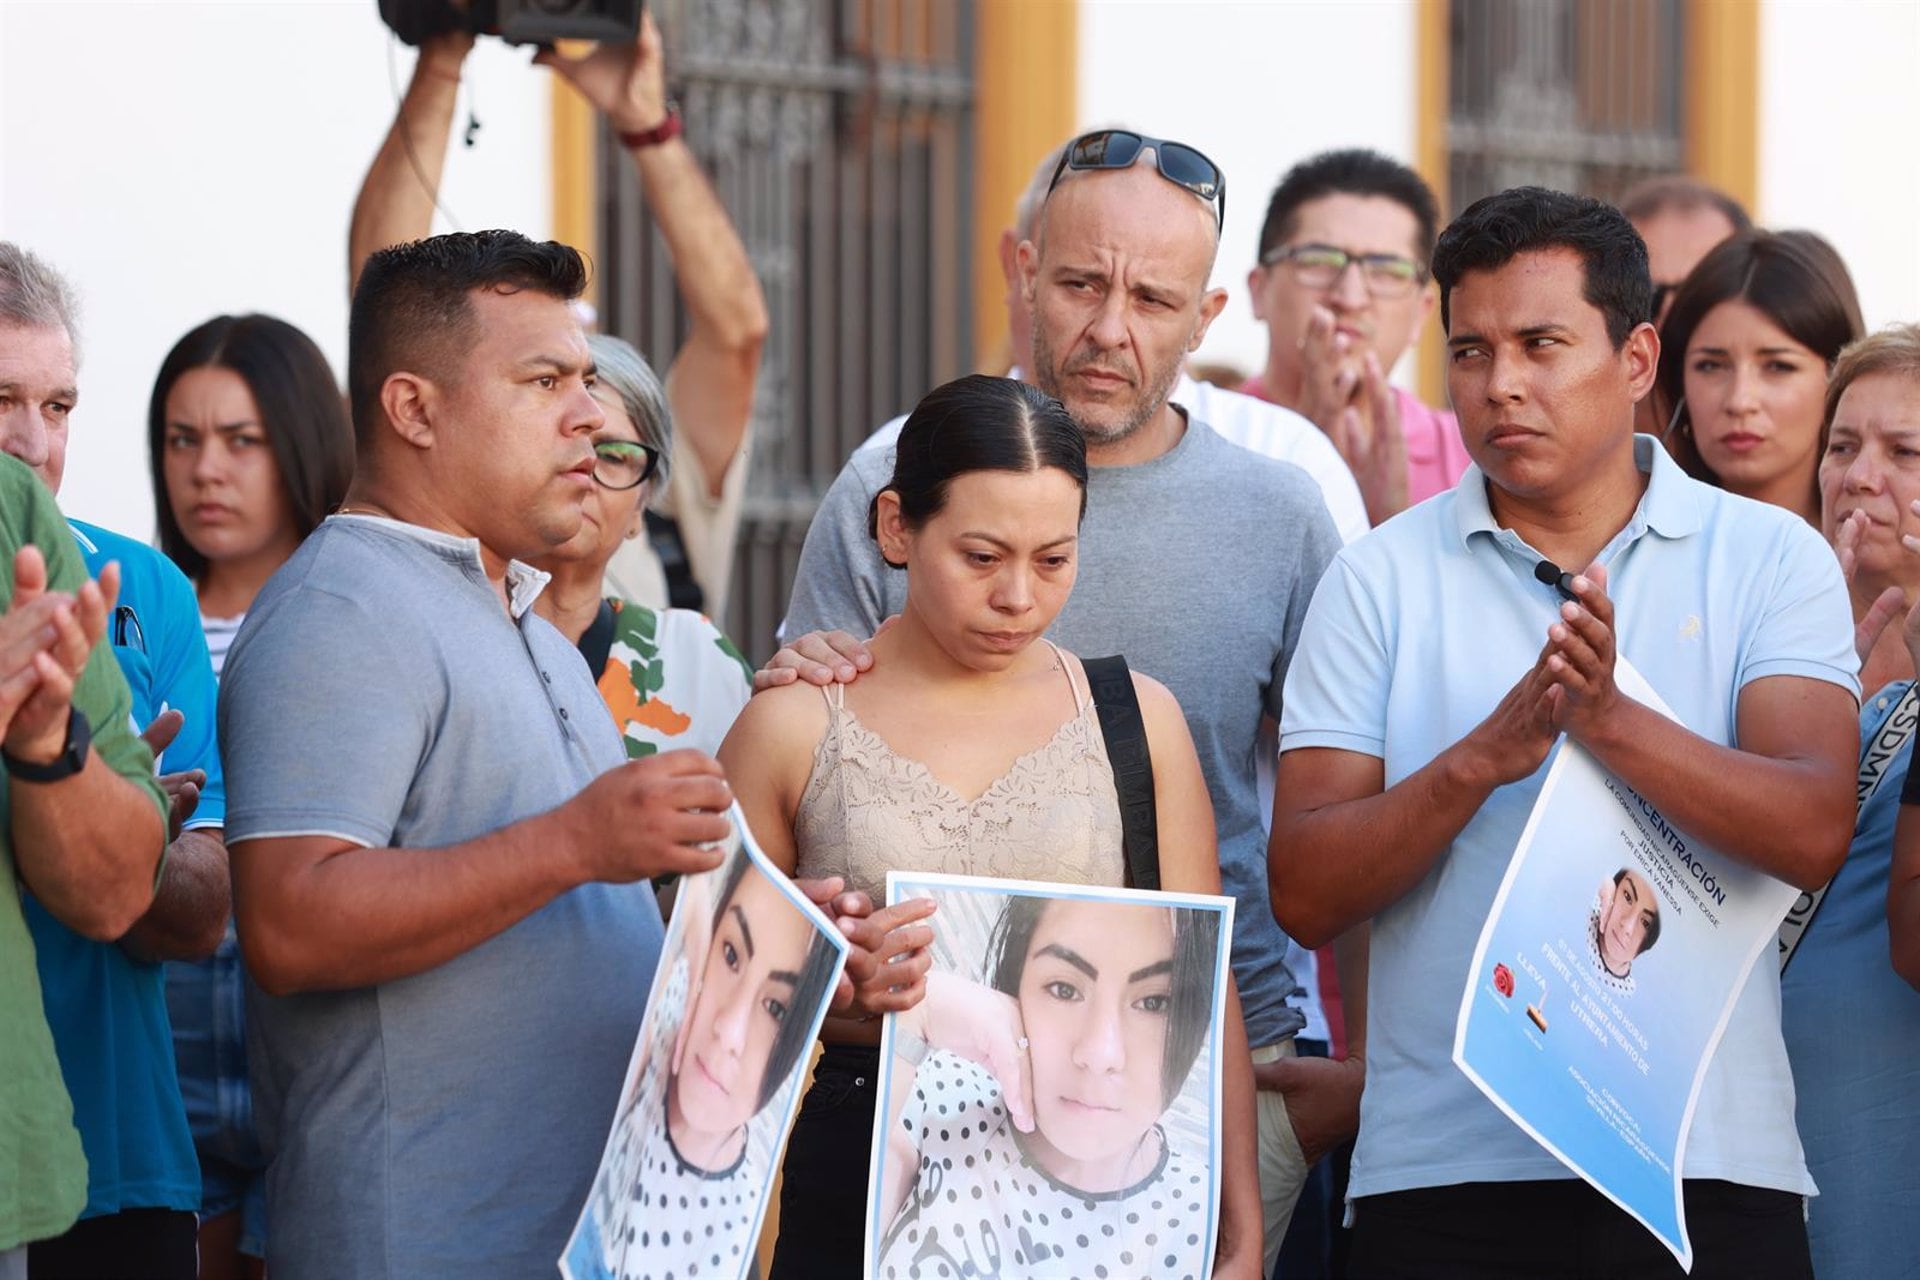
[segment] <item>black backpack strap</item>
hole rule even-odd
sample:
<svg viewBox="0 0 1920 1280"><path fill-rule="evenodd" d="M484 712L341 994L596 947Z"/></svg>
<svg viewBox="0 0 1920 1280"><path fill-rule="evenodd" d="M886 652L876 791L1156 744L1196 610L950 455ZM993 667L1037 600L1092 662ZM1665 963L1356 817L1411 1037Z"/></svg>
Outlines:
<svg viewBox="0 0 1920 1280"><path fill-rule="evenodd" d="M615 629L615 608L609 600L603 599L593 621L582 635L577 646L586 661L593 680L597 683L605 669L609 657Z"/></svg>
<svg viewBox="0 0 1920 1280"><path fill-rule="evenodd" d="M1121 811L1124 850L1130 885L1136 889L1160 889L1156 808L1152 764L1142 713L1125 658L1117 656L1081 660L1098 715L1114 776Z"/></svg>
<svg viewBox="0 0 1920 1280"><path fill-rule="evenodd" d="M645 526L648 538L660 562L667 588L670 607L705 611L704 591L693 575L689 556L677 521L650 508L644 511Z"/></svg>

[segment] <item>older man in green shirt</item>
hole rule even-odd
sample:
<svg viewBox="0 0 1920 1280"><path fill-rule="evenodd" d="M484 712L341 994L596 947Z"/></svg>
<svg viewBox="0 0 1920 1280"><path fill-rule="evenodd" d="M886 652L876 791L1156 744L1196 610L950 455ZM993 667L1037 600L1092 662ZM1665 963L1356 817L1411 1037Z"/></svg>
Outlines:
<svg viewBox="0 0 1920 1280"><path fill-rule="evenodd" d="M0 1280L25 1280L27 1242L60 1234L75 1220L85 1201L86 1167L43 1010L31 943L20 907L19 886L24 885L57 919L90 938L117 939L147 910L166 840L166 800L153 774L152 756L132 727L130 694L109 648L98 644L111 614L118 581L117 568L92 583L52 496L24 465L0 455L0 598L8 602L0 621L0 847ZM11 386L8 365L0 359L0 393Z"/></svg>

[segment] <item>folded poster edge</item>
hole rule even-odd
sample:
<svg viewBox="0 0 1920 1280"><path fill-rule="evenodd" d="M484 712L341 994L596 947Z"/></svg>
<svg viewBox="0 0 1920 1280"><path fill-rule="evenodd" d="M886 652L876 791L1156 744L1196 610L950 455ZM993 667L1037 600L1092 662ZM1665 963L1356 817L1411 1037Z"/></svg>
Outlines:
<svg viewBox="0 0 1920 1280"><path fill-rule="evenodd" d="M832 922L760 848L736 800L726 812L739 837L742 855L778 889L784 898L801 909L818 934L830 942L834 958L823 997L814 1013L808 1043L816 1043L850 951L850 942ZM746 1276L758 1252L758 1243L771 1202L771 1189L780 1169L801 1099L801 1089L794 1088L786 1103L777 1141L772 1146L768 1179L747 1238L754 1242L741 1273ZM593 1186L613 1144L620 1119L618 1099L585 1199L555 1265L564 1280L579 1280L568 1261L574 1243L591 1211ZM635 1043L621 1077L623 1093L641 1048L640 1034L645 1030L646 1017L664 984L666 971L657 961L640 1027L636 1032ZM669 921L662 937L661 959L665 958L667 935L675 922ZM805 1069L805 1060L795 1070Z"/></svg>

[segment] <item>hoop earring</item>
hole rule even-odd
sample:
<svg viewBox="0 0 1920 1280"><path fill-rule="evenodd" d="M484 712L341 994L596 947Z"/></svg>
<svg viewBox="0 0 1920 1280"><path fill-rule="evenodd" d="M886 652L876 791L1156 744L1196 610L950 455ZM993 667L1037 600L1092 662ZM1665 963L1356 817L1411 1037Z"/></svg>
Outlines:
<svg viewBox="0 0 1920 1280"><path fill-rule="evenodd" d="M1662 438L1663 445L1672 438L1677 431L1683 435L1690 435L1691 429L1690 419L1683 425L1680 420L1686 406L1684 395L1677 401Z"/></svg>

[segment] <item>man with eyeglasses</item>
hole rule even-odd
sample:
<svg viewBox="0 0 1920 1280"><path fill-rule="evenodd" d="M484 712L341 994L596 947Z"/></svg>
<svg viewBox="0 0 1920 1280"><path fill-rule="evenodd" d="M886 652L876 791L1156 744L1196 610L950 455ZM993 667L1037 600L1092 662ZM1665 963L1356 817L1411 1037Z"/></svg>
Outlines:
<svg viewBox="0 0 1920 1280"><path fill-rule="evenodd" d="M1391 385L1387 375L1418 337L1435 303L1427 265L1438 226L1438 208L1431 190L1415 171L1372 150L1350 149L1318 154L1289 169L1271 196L1261 233L1258 263L1247 277L1255 316L1269 326L1267 367L1241 390L1303 413L1328 434L1353 470L1375 525L1413 504L1453 486L1469 463L1453 414L1424 405L1413 393Z"/></svg>
<svg viewBox="0 0 1920 1280"><path fill-rule="evenodd" d="M1057 165L1030 238L1015 250L1032 332L1024 376L1063 402L1087 435L1090 472L1076 587L1048 634L1065 647L1087 654L1123 652L1132 667L1164 681L1179 700L1191 727L1213 804L1224 887L1238 899L1232 963L1255 1065L1291 1057L1303 1016L1287 1002L1296 987L1265 892L1264 841L1257 772L1263 717L1280 715L1279 694L1305 608L1340 539L1316 486L1300 469L1227 442L1172 395L1184 364L1226 302L1225 291L1206 287L1218 248L1224 177L1202 152L1126 130L1099 130L1071 142ZM762 686L803 678L817 684L854 679L873 659L859 640L904 606L904 577L888 568L867 532L868 505L891 476L890 452L858 452L834 483L808 531L784 631L795 638L756 679ZM1268 1274L1307 1169L1284 1094L1260 1093L1258 1134L1226 1134L1221 1275ZM814 1188L789 1177L783 1190L782 1221L816 1225L835 1215L835 1188ZM860 945L883 959L906 951L888 941L892 920L882 911L861 926ZM1247 1255L1250 1217L1264 1221L1266 1255ZM877 1081L847 1079L848 1089L872 1103ZM860 1224L855 1216L846 1253L857 1259ZM1258 1142L1258 1187L1238 1169L1250 1172Z"/></svg>
<svg viewBox="0 0 1920 1280"><path fill-rule="evenodd" d="M663 938L650 877L717 866L731 795L713 759L689 750L630 761L578 649L531 607L548 578L527 563L576 537L597 472L612 484L639 484L649 463L644 449L600 459L590 441L604 423L591 351L569 305L585 285L585 265L573 248L496 231L439 236L371 254L356 286L349 324L348 380L358 462L349 497L264 587L226 661L220 698L235 904L249 982L250 1065L268 1172L268 1271L282 1280L520 1277L551 1271L589 1189Z"/></svg>

